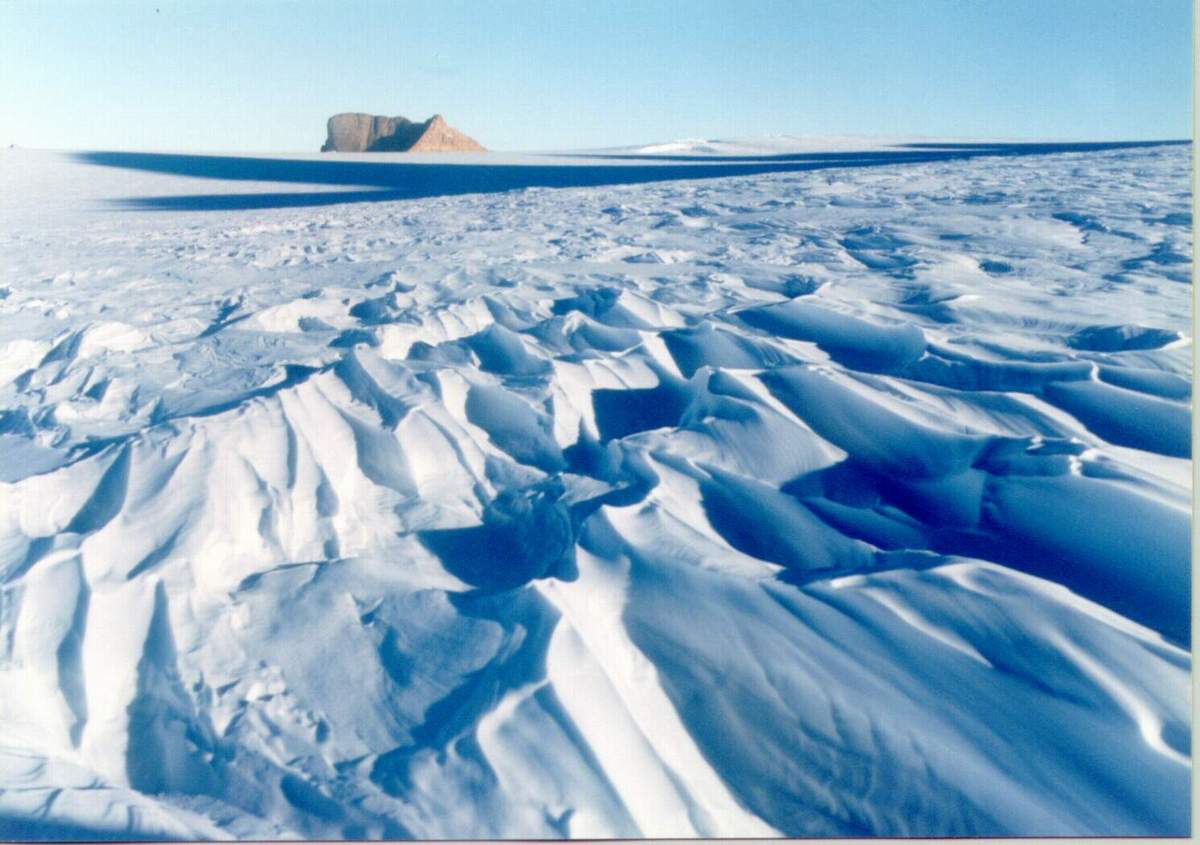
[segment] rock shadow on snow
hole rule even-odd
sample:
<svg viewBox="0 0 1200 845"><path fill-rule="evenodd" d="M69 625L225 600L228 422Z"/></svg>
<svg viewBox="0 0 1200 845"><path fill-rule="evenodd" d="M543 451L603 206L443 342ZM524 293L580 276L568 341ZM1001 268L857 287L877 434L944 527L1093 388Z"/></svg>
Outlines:
<svg viewBox="0 0 1200 845"><path fill-rule="evenodd" d="M189 211L253 209L326 205L352 202L389 201L478 193L491 193L538 187L561 188L635 184L685 179L702 179L838 168L854 168L970 159L981 156L1015 156L1088 151L1189 143L1185 141L1126 142L1042 144L976 144L909 145L891 150L864 152L823 152L776 156L707 157L633 156L639 164L622 164L611 156L576 156L573 163L504 164L332 161L255 157L107 151L88 151L72 154L76 160L89 164L208 179L330 186L341 186L344 190L195 194L137 197L114 200L117 205L131 209Z"/></svg>

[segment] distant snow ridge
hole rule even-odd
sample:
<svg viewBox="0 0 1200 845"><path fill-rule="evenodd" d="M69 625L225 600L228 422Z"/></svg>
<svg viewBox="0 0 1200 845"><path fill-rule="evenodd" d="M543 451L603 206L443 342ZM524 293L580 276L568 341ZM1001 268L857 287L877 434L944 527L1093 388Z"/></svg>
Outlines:
<svg viewBox="0 0 1200 845"><path fill-rule="evenodd" d="M57 188L107 172L28 153L0 247L0 838L340 838L1183 835L1189 830L1190 165L1187 147L323 207L191 214L63 209L49 223L35 215Z"/></svg>

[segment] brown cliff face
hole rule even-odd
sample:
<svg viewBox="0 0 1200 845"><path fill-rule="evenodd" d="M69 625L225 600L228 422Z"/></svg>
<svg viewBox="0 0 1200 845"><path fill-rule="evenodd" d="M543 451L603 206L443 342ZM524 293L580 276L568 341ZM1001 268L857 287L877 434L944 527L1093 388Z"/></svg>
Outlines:
<svg viewBox="0 0 1200 845"><path fill-rule="evenodd" d="M483 152L485 148L469 137L448 125L440 115L435 115L423 123L415 123L403 117L387 117L356 113L343 113L331 117L327 124L327 139L320 151L328 152Z"/></svg>

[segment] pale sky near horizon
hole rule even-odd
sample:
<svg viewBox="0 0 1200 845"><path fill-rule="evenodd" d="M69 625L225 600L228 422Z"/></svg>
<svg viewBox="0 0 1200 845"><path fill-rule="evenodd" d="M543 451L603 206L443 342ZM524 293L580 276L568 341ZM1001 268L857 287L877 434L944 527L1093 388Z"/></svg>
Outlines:
<svg viewBox="0 0 1200 845"><path fill-rule="evenodd" d="M53 148L224 151L317 151L329 114L359 110L423 120L435 111L492 149L567 149L646 143L682 138L729 138L770 134L825 135L847 134L1103 140L1186 138L1191 136L1192 1L1184 0L559 0L360 2L171 2L33 2L0 0L0 145Z"/></svg>

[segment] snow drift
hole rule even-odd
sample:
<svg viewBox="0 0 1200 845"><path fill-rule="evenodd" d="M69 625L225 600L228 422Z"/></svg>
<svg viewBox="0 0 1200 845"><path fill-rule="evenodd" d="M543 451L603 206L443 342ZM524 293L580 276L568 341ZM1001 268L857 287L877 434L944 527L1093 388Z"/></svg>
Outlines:
<svg viewBox="0 0 1200 845"><path fill-rule="evenodd" d="M0 337L0 838L99 838L1183 835L1189 830L1190 164L1187 147L1145 147L810 169L598 187L543 188L302 208L108 202L118 198L338 192L337 184L277 185L95 167L48 153L1 151Z"/></svg>

